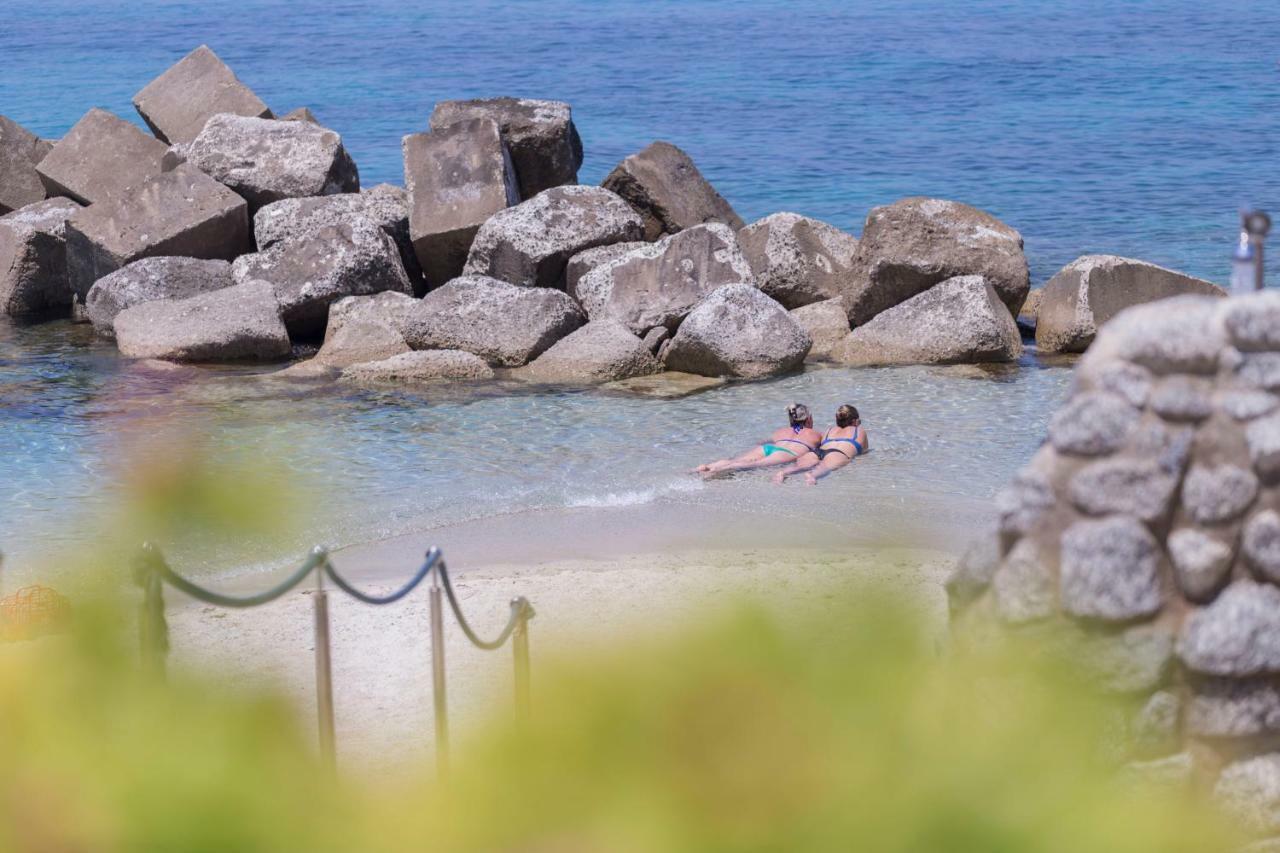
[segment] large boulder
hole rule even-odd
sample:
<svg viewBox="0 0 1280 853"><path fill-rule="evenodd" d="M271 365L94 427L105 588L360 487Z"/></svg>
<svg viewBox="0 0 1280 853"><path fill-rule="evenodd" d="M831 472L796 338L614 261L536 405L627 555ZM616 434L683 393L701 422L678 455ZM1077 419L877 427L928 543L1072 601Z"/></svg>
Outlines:
<svg viewBox="0 0 1280 853"><path fill-rule="evenodd" d="M978 209L956 202L930 198L914 197L873 209L866 219L856 256L841 293L849 306L849 317L855 328L881 312L908 299L951 277L974 275L984 276L1013 316L1017 315L1029 291L1029 271L1021 235L998 219Z"/></svg>
<svg viewBox="0 0 1280 853"><path fill-rule="evenodd" d="M745 224L729 204L702 175L687 153L670 143L658 140L639 152L624 159L603 181L602 186L618 194L639 213L643 221L643 238L649 242L699 224L718 223L740 230Z"/></svg>
<svg viewBox="0 0 1280 853"><path fill-rule="evenodd" d="M734 231L726 225L710 224L690 228L651 244L643 243L637 248L599 266L580 278L570 292L593 320L607 318L618 320L639 335L659 325L674 329L703 298L718 288L731 283L753 284L751 269L740 249Z"/></svg>
<svg viewBox="0 0 1280 853"><path fill-rule="evenodd" d="M360 192L282 200L266 205L255 214L253 222L255 240L259 250L265 249L282 240L304 236L326 226L351 222L357 218L366 218L374 222L395 241L406 272L418 295L425 291L421 270L410 235L408 195L404 189L390 184L382 184Z"/></svg>
<svg viewBox="0 0 1280 853"><path fill-rule="evenodd" d="M133 105L158 139L168 143L189 143L199 135L208 119L217 114L232 114L249 117L273 118L270 110L207 45L201 45L155 79L133 97Z"/></svg>
<svg viewBox="0 0 1280 853"><path fill-rule="evenodd" d="M1225 291L1210 282L1188 276L1142 261L1108 255L1089 255L1077 259L1058 272L1045 287L1037 309L1035 329L1037 345L1042 352L1083 352L1095 338L1099 327L1127 307L1179 295L1225 296Z"/></svg>
<svg viewBox="0 0 1280 853"><path fill-rule="evenodd" d="M520 198L528 199L551 187L577 183L577 171L583 160L582 143L572 119L571 107L561 101L501 98L442 102L437 104L430 118L430 127L435 132L466 119L484 118L495 122L508 149L518 177Z"/></svg>
<svg viewBox="0 0 1280 853"><path fill-rule="evenodd" d="M238 282L257 280L269 283L275 293L285 325L296 340L320 337L325 330L330 304L343 297L393 291L411 295L412 288L401 262L395 243L377 224L367 218L356 218L349 222L325 226L299 237L283 240L258 253L242 256L233 263L233 274Z"/></svg>
<svg viewBox="0 0 1280 853"><path fill-rule="evenodd" d="M552 188L489 218L476 233L464 270L466 275L485 275L518 285L564 288L566 263L573 255L591 247L640 239L641 219L621 198L606 189L576 185Z"/></svg>
<svg viewBox="0 0 1280 853"><path fill-rule="evenodd" d="M937 364L1014 361L1022 354L1021 338L1013 318L988 281L980 276L959 276L940 283L877 315L865 324L858 326L830 351L832 360L848 365Z"/></svg>
<svg viewBox="0 0 1280 853"><path fill-rule="evenodd" d="M684 319L666 351L664 361L667 369L708 376L725 376L757 379L784 373L800 366L811 346L811 340L806 332L781 305L749 283L735 283L721 287L711 293Z"/></svg>
<svg viewBox="0 0 1280 853"><path fill-rule="evenodd" d="M38 164L37 170L49 196L65 196L86 205L101 202L160 173L167 148L166 144L146 134L135 125L104 110L94 108L78 121Z"/></svg>
<svg viewBox="0 0 1280 853"><path fill-rule="evenodd" d="M557 290L519 286L483 276L463 276L429 293L419 303L405 330L405 338L414 349L458 349L477 354L494 366L516 367L526 364L580 326L585 319L580 309L569 296Z"/></svg>
<svg viewBox="0 0 1280 853"><path fill-rule="evenodd" d="M335 132L308 122L284 121L219 113L208 120L198 135L185 149L186 160L244 197L253 210L282 199L355 192L360 188L358 170L343 146L341 137Z"/></svg>
<svg viewBox="0 0 1280 853"><path fill-rule="evenodd" d="M404 332L418 304L413 297L394 291L385 291L377 294L345 297L331 304L323 343L315 357L316 363L335 368L343 368L359 363L384 360L409 351Z"/></svg>
<svg viewBox="0 0 1280 853"><path fill-rule="evenodd" d="M132 358L147 358L193 362L279 359L289 357L291 345L270 286L264 282L248 282L177 300L161 300L142 303L120 312L115 319L117 345L123 355Z"/></svg>
<svg viewBox="0 0 1280 853"><path fill-rule="evenodd" d="M484 117L459 122L433 131L404 137L402 144L405 179L410 201L410 233L415 252L430 287L436 287L461 274L477 230L492 216L519 201L515 172L496 123Z"/></svg>
<svg viewBox="0 0 1280 853"><path fill-rule="evenodd" d="M86 313L96 332L105 337L114 338L114 322L117 315L128 308L150 301L182 299L231 286L234 282L230 262L223 260L207 260L183 257L151 257L138 260L98 280L90 289L85 300Z"/></svg>
<svg viewBox="0 0 1280 853"><path fill-rule="evenodd" d="M624 256L636 249L649 245L643 241L628 241L589 248L572 256L566 264L565 281L565 291L578 298L578 284L584 276L592 271Z"/></svg>
<svg viewBox="0 0 1280 853"><path fill-rule="evenodd" d="M495 375L493 369L479 356L461 350L421 350L401 353L381 360L359 363L344 368L339 377L343 380L363 384L390 383L409 383L491 379Z"/></svg>
<svg viewBox="0 0 1280 853"><path fill-rule="evenodd" d="M783 212L773 214L747 226L738 232L738 239L761 290L790 310L840 296L859 244L858 239L826 223L793 213Z"/></svg>
<svg viewBox="0 0 1280 853"><path fill-rule="evenodd" d="M0 217L0 315L17 316L31 316L68 309L73 302L66 264L66 223L81 207L66 198L54 198L29 205Z"/></svg>
<svg viewBox="0 0 1280 853"><path fill-rule="evenodd" d="M0 216L46 199L45 188L36 169L37 164L48 154L53 146L6 117L0 114Z"/></svg>
<svg viewBox="0 0 1280 853"><path fill-rule="evenodd" d="M247 206L242 198L190 165L183 165L171 171L157 174L128 190L77 212L67 223L67 263L73 291L82 303L95 281L143 257L172 256L230 260L250 248Z"/></svg>
<svg viewBox="0 0 1280 853"><path fill-rule="evenodd" d="M589 384L616 381L654 374L662 370L662 365L653 355L644 342L624 325L614 320L605 319L588 323L556 343L520 372L520 377L536 382Z"/></svg>
<svg viewBox="0 0 1280 853"><path fill-rule="evenodd" d="M850 327L843 302L837 298L824 301L810 304L792 310L791 315L809 335L813 343L808 356L809 360L827 360L835 348L850 332Z"/></svg>

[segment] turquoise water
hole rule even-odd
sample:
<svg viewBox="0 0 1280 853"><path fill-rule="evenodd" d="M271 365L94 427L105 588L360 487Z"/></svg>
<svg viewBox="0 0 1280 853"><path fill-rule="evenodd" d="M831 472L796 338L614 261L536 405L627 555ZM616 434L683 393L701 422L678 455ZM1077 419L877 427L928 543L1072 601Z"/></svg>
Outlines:
<svg viewBox="0 0 1280 853"><path fill-rule="evenodd" d="M1036 284L1082 252L1136 255L1209 278L1224 279L1240 202L1279 209L1280 5L1248 2L949 2L565 2L238 2L4 0L0 40L0 111L43 134L57 137L92 105L134 118L129 96L195 45L206 41L277 111L307 105L344 136L367 184L400 180L400 136L423 129L438 99L509 94L571 101L587 152L581 180L596 182L620 159L658 137L683 145L746 219L791 209L858 231L868 208L913 193L955 198L986 208L1022 231ZM350 542L502 513L665 504L732 509L774 520L821 519L855 540L892 521L926 519L964 528L1037 443L1070 375L1032 360L996 374L962 369L818 370L768 383L736 385L678 402L630 399L596 392L537 393L510 387L419 392L314 391L263 383L236 371L150 371L126 364L82 329L57 323L0 327L0 543L21 565L47 545L81 542L93 517L112 504L125 445L139 431L194 435L217 447L255 447L315 486L318 513L287 547ZM755 440L794 398L826 411L847 400L862 406L877 450L816 490L774 487L752 476L704 485L680 469ZM280 558L247 542L228 545L227 561L268 562Z"/></svg>

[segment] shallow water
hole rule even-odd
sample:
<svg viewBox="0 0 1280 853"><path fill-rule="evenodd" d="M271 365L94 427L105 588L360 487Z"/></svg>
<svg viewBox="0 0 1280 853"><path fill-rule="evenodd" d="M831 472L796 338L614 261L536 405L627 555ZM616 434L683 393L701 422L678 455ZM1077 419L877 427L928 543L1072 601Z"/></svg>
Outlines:
<svg viewBox="0 0 1280 853"><path fill-rule="evenodd" d="M309 489L315 510L295 536L264 551L260 542L223 543L211 559L218 565L274 562L316 543L340 545L483 518L538 510L663 506L690 506L686 520L668 514L668 524L698 525L706 516L695 510L729 510L765 524L824 523L833 530L829 544L863 545L885 532L885 525L961 531L981 516L991 495L1040 442L1047 417L1064 397L1070 370L1027 359L1019 366L868 369L818 368L769 382L732 384L680 400L655 400L597 390L553 391L511 385L374 390L258 379L247 369L156 368L120 360L110 345L94 342L85 327L59 322L34 326L0 325L0 470L7 486L0 495L0 541L18 566L49 546L81 543L119 496L119 467L195 437L216 456L244 450L284 470ZM779 489L757 473L707 482L684 472L693 465L752 445L784 420L786 404L804 400L826 421L839 403L856 402L870 431L873 452L813 489L796 480Z"/></svg>

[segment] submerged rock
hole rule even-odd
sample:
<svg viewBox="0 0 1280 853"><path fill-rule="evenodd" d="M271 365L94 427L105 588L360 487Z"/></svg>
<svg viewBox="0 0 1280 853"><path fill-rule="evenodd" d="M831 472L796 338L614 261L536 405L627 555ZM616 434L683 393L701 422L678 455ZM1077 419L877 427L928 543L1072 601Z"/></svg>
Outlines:
<svg viewBox="0 0 1280 853"><path fill-rule="evenodd" d="M66 221L82 208L66 198L54 198L32 204L0 217L0 315L15 316L32 316L70 309L73 299L66 263Z"/></svg>
<svg viewBox="0 0 1280 853"><path fill-rule="evenodd" d="M103 110L94 108L78 121L38 164L37 170L49 196L65 196L85 205L95 204L160 174L167 147L164 143L146 134L133 124Z"/></svg>
<svg viewBox="0 0 1280 853"><path fill-rule="evenodd" d="M182 299L231 286L235 283L231 273L231 264L224 260L206 260L183 257L152 257L138 260L98 280L88 292L85 302L86 313L96 332L104 337L115 338L114 322L117 315L125 309L150 301Z"/></svg>
<svg viewBox="0 0 1280 853"><path fill-rule="evenodd" d="M1095 338L1098 328L1126 307L1179 295L1190 294L1222 296L1226 293L1212 283L1181 274L1143 261L1108 255L1089 255L1077 259L1057 273L1045 287L1037 316L1036 341L1042 352L1083 352Z"/></svg>
<svg viewBox="0 0 1280 853"><path fill-rule="evenodd" d="M220 114L212 117L186 149L187 161L244 197L254 210L281 199L360 191L358 171L336 132L308 123Z"/></svg>
<svg viewBox="0 0 1280 853"><path fill-rule="evenodd" d="M987 280L1012 317L1017 315L1029 291L1029 272L1020 233L989 214L961 203L939 199L914 197L873 209L867 217L854 261L841 292L850 308L849 317L855 329L881 313L949 279L962 276L980 276Z"/></svg>
<svg viewBox="0 0 1280 853"><path fill-rule="evenodd" d="M249 117L272 118L272 112L207 45L201 45L146 86L133 97L133 105L158 139L168 143L189 143L198 136L210 118L218 114L232 114Z"/></svg>
<svg viewBox="0 0 1280 853"><path fill-rule="evenodd" d="M385 359L354 364L342 370L340 379L360 383L408 383L449 380L453 381L490 379L494 377L494 372L484 360L472 353L456 350L425 350L402 353Z"/></svg>
<svg viewBox="0 0 1280 853"><path fill-rule="evenodd" d="M668 369L710 376L728 376L754 379L781 374L799 368L812 343L807 333L781 305L750 284L736 283L722 286L704 298L681 323L665 354L664 361Z"/></svg>
<svg viewBox="0 0 1280 853"><path fill-rule="evenodd" d="M946 280L878 314L864 324L857 327L831 351L831 358L839 363L857 365L910 364L922 363L937 364L1014 361L1022 354L1021 338L1012 317L988 281L980 276L961 276Z"/></svg>
<svg viewBox="0 0 1280 853"><path fill-rule="evenodd" d="M291 345L273 293L268 283L255 281L216 290L185 299L151 301L128 308L115 316L116 341L122 354L128 357L196 362L281 359L289 357Z"/></svg>
<svg viewBox="0 0 1280 853"><path fill-rule="evenodd" d="M791 213L774 213L738 231L738 239L760 289L790 310L840 296L858 247L857 238L823 222Z"/></svg>
<svg viewBox="0 0 1280 853"><path fill-rule="evenodd" d="M501 97L499 98L442 102L436 105L430 119L431 131L438 131L462 121L477 118L489 119L496 124L509 151L518 178L520 198L528 199L547 189L560 185L577 183L577 171L583 160L582 142L572 120L572 108L564 102Z"/></svg>
<svg viewBox="0 0 1280 853"><path fill-rule="evenodd" d="M716 223L727 225L736 230L743 228L744 223L729 204L703 176L686 153L670 143L658 140L639 152L624 159L603 181L602 186L621 196L642 217L642 237L649 242L699 224Z"/></svg>
<svg viewBox="0 0 1280 853"><path fill-rule="evenodd" d="M45 188L36 169L37 164L50 152L53 146L6 117L0 114L0 216L44 200L46 196Z"/></svg>
<svg viewBox="0 0 1280 853"><path fill-rule="evenodd" d="M653 355L646 343L621 323L607 319L590 322L558 341L520 372L520 378L538 382L555 383L598 383L616 381L660 372L663 366Z"/></svg>

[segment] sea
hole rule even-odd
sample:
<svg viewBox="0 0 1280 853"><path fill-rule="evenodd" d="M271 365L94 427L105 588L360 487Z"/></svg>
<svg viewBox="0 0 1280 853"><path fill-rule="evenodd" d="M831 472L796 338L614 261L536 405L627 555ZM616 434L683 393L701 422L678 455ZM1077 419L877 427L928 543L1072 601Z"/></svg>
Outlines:
<svg viewBox="0 0 1280 853"><path fill-rule="evenodd" d="M858 234L869 209L914 194L956 199L985 209L1022 232L1035 287L1082 253L1111 253L1140 258L1213 280L1225 282L1243 205L1280 211L1280 4L1178 0L900 0L836 2L421 0L187 2L180 0L0 0L0 112L46 137L57 138L93 106L139 122L130 96L197 45L208 44L279 114L304 105L342 136L366 185L403 182L400 139L425 127L439 100L507 95L569 101L586 150L580 181L596 184L623 158L659 138L681 146L747 222L777 211L802 212ZM731 385L682 400L650 400L603 391L531 389L500 384L479 389L306 389L258 380L259 368L150 370L122 361L112 348L66 320L24 325L0 320L0 542L8 572L36 573L48 554L92 545L102 519L116 506L139 428L239 454L255 449L306 484L313 509L286 541L262 545L250 537L189 554L193 572L280 564L314 543L338 546L524 513L630 513L640 526L656 518L642 508L695 506L758 520L761 531L821 521L828 544L859 544L894 522L937 523L934 538L956 545L989 514L991 497L1043 439L1047 419L1069 391L1071 364L1028 356L1008 368L817 369L767 382ZM704 483L686 468L748 445L772 429L792 400L808 402L824 421L841 402L861 407L875 450L814 489L748 476Z"/></svg>

